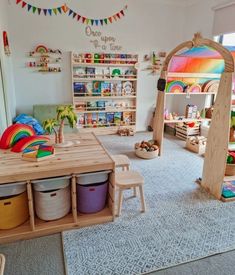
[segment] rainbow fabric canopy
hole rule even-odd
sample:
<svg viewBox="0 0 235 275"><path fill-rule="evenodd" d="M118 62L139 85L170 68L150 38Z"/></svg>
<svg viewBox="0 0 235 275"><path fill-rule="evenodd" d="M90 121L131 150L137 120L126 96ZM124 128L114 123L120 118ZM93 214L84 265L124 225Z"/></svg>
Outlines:
<svg viewBox="0 0 235 275"><path fill-rule="evenodd" d="M169 66L169 72L190 73L216 73L221 74L224 70L224 61L219 53L215 50L209 47L204 46L200 47L194 47L178 54L173 57ZM230 51L235 59L235 46L227 46L226 48Z"/></svg>

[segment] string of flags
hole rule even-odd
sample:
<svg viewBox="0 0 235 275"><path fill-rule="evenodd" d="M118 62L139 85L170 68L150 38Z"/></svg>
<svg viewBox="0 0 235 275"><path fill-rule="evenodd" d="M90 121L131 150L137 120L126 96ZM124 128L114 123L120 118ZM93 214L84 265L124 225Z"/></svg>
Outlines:
<svg viewBox="0 0 235 275"><path fill-rule="evenodd" d="M32 5L22 0L16 0L16 4L20 6L24 9L29 12L31 12L34 14L47 16L47 15L51 16L54 15L66 14L73 19L74 19L78 22L88 25L95 26L101 26L113 23L125 16L125 12L127 9L127 5L121 10L113 15L106 18L98 19L94 19L88 18L79 14L79 13L75 11L70 8L65 4L61 6L54 8L40 8Z"/></svg>

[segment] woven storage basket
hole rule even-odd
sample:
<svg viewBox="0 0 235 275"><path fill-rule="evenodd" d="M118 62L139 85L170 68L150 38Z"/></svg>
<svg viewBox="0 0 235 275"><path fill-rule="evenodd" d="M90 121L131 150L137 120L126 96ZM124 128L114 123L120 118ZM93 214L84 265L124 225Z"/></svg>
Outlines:
<svg viewBox="0 0 235 275"><path fill-rule="evenodd" d="M28 218L29 217L28 204L27 192L25 190L23 193L0 198L0 229L9 229L14 228L24 223ZM6 187L9 188L9 186ZM26 184L25 187L26 189Z"/></svg>
<svg viewBox="0 0 235 275"><path fill-rule="evenodd" d="M135 152L136 156L137 156L144 159L152 159L158 157L159 151L159 149L154 151L149 152L141 150L142 149L135 149Z"/></svg>
<svg viewBox="0 0 235 275"><path fill-rule="evenodd" d="M67 178L62 178L48 179L49 190L47 190L47 180L40 181L34 181L34 193L35 210L38 217L43 220L47 221L59 219L65 216L70 212L71 206L71 200L70 181L69 177L65 177ZM54 180L54 188L52 191L52 183ZM42 190L44 191L39 191L35 190L36 189ZM37 184L39 184L40 188L37 187Z"/></svg>

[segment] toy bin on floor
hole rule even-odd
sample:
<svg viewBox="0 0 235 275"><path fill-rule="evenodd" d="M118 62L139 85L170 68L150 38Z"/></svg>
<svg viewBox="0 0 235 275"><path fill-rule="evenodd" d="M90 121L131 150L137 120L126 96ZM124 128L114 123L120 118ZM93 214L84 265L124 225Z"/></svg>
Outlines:
<svg viewBox="0 0 235 275"><path fill-rule="evenodd" d="M6 184L0 185L0 229L9 229L14 228L22 224L28 220L29 215L28 204L28 200L26 188L26 183L23 182L21 183Z"/></svg>
<svg viewBox="0 0 235 275"><path fill-rule="evenodd" d="M48 221L55 220L59 219L65 216L70 212L71 206L70 176L62 177L39 180L32 181L33 185L34 195L35 211L38 217L42 220Z"/></svg>
<svg viewBox="0 0 235 275"><path fill-rule="evenodd" d="M79 212L82 213L90 214L91 213L95 213L100 211L105 207L107 195L108 187L108 176L110 172L111 171L101 171L103 172L89 173L85 174L81 174L77 176L77 207Z"/></svg>

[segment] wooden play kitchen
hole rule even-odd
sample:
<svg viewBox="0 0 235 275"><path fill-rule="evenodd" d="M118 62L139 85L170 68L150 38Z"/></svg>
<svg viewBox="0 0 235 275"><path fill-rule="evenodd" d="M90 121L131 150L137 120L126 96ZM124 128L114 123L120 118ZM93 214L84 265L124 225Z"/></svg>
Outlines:
<svg viewBox="0 0 235 275"><path fill-rule="evenodd" d="M55 157L41 162L29 162L22 160L20 154L13 153L7 150L0 150L0 243L4 243L8 242L36 237L54 233L69 229L82 227L107 222L114 220L114 174L115 164L112 158L105 149L93 133L84 133L82 134L69 134L65 138L74 141L81 141L78 146L66 148L56 148L56 153ZM92 204L95 192L97 192L99 199ZM86 202L81 198L87 198Z"/></svg>

